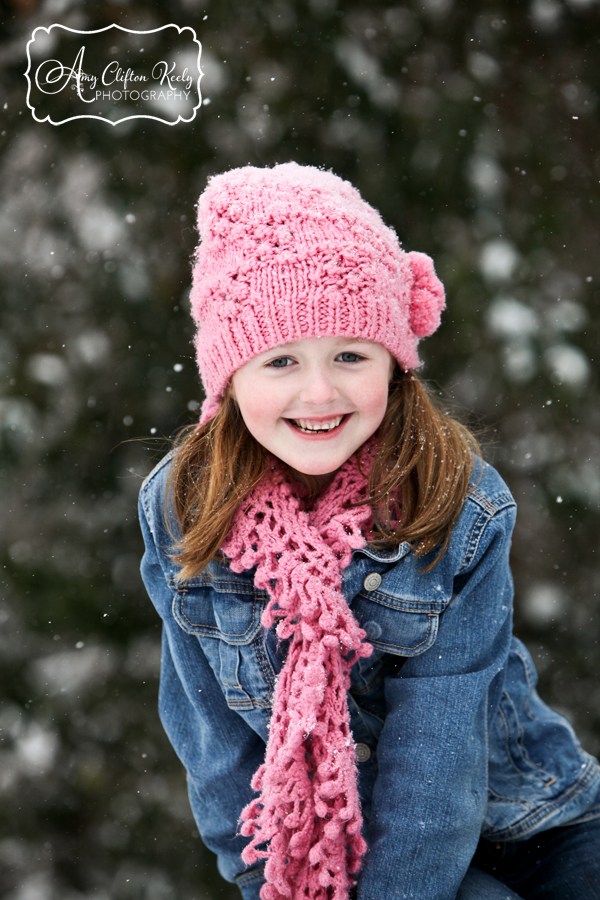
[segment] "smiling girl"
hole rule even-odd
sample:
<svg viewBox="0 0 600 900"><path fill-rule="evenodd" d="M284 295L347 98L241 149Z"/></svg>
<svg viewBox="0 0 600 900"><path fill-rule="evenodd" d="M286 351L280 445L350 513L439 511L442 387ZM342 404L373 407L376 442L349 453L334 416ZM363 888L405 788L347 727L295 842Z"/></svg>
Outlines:
<svg viewBox="0 0 600 900"><path fill-rule="evenodd" d="M389 385L396 361L381 344L336 336L306 339L283 345L253 358L233 375L231 396L242 410L246 427L257 442L291 467L293 472L314 475L322 487L332 479L335 472L379 427L386 411Z"/></svg>
<svg viewBox="0 0 600 900"><path fill-rule="evenodd" d="M401 900L588 900L600 898L600 766L580 745L569 723L539 700L532 657L512 632L512 581L508 560L516 505L501 477L480 457L477 443L465 428L437 408L416 375L418 341L437 329L446 299L429 256L402 250L395 234L349 183L321 170L289 163L265 169L245 167L212 178L199 203L200 244L195 257L191 304L195 322L197 359L206 395L200 420L146 479L140 494L140 519L146 545L141 575L164 624L159 706L162 722L187 771L190 801L203 841L216 853L222 877L237 884L245 900Z"/></svg>

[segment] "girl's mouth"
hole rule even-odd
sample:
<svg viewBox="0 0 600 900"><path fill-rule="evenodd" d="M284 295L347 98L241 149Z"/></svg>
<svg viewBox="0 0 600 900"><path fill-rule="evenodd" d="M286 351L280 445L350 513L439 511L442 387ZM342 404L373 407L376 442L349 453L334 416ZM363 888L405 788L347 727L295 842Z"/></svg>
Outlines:
<svg viewBox="0 0 600 900"><path fill-rule="evenodd" d="M346 414L341 416L335 417L328 421L319 423L304 419L286 419L286 422L298 433L309 438L325 438L331 435L337 434L342 429L349 418L351 414Z"/></svg>

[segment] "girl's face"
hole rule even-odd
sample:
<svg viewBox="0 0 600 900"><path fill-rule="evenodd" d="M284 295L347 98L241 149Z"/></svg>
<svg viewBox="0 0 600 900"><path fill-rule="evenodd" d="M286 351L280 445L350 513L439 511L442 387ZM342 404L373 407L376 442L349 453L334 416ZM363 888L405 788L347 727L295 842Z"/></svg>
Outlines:
<svg viewBox="0 0 600 900"><path fill-rule="evenodd" d="M389 385L395 365L395 359L382 345L359 339L339 337L305 338L282 345L252 358L232 376L232 392L248 430L260 444L299 473L316 476L321 487L331 481L337 469L376 431L385 414Z"/></svg>

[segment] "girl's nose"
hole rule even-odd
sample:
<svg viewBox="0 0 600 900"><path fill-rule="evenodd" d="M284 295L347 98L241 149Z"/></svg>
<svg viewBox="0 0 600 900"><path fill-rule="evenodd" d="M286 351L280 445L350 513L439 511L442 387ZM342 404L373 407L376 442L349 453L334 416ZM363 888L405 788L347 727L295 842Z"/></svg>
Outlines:
<svg viewBox="0 0 600 900"><path fill-rule="evenodd" d="M331 374L321 368L317 368L307 373L299 395L300 402L316 406L323 406L338 398L339 394Z"/></svg>

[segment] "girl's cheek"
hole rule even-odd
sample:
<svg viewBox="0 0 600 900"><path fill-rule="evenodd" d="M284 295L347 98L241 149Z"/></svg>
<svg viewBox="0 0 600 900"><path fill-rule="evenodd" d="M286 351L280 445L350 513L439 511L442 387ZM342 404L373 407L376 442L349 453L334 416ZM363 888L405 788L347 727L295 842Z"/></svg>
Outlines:
<svg viewBox="0 0 600 900"><path fill-rule="evenodd" d="M371 410L374 416L384 416L387 407L388 399L388 384L386 381L385 384L377 385L374 389L369 392L365 393L363 406L367 411Z"/></svg>
<svg viewBox="0 0 600 900"><path fill-rule="evenodd" d="M268 394L266 395L264 389L260 389L250 394L246 397L246 402L241 406L242 414L245 419L247 424L251 422L258 427L267 425L279 417L282 410L279 405L273 402L273 398L269 398Z"/></svg>

